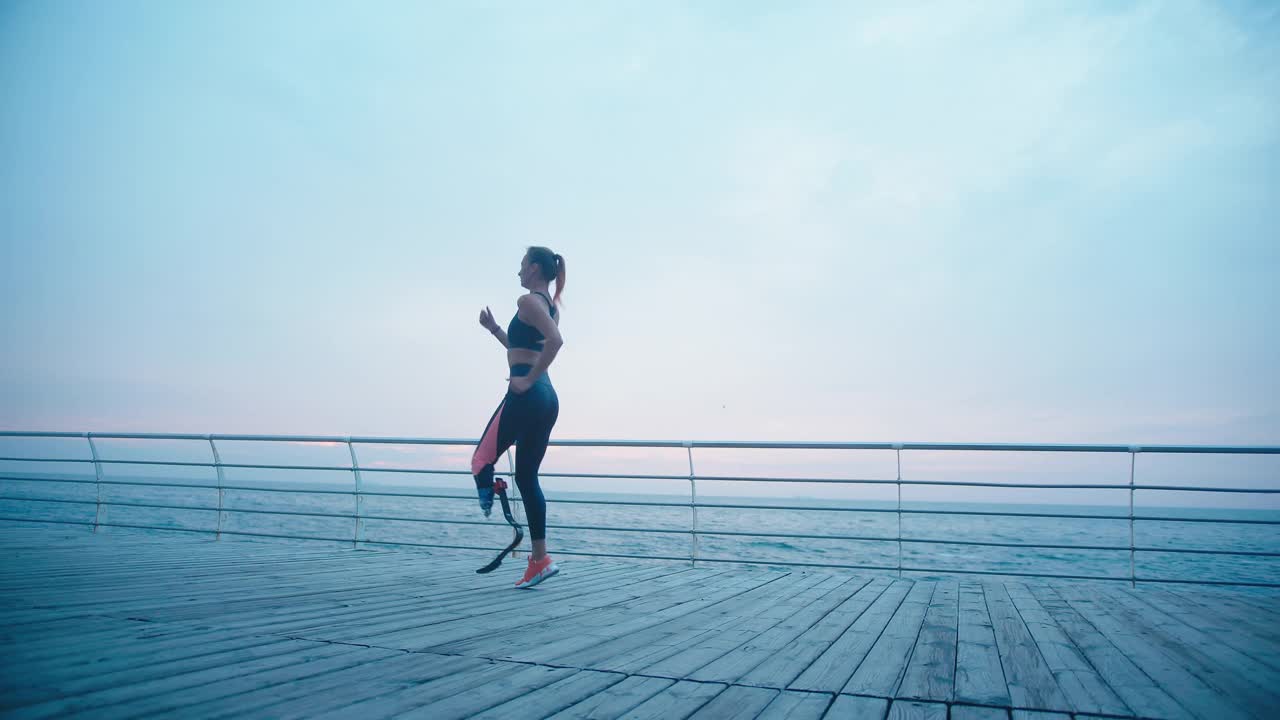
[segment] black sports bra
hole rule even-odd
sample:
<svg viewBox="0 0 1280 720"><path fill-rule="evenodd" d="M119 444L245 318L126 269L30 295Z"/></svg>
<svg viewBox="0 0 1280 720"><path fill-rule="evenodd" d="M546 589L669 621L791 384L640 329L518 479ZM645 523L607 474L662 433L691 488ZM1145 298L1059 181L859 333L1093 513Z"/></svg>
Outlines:
<svg viewBox="0 0 1280 720"><path fill-rule="evenodd" d="M519 320L518 311L509 324L507 331L509 349L527 349L541 352L545 337L537 328ZM534 292L537 296L544 298L548 304L552 320L556 317L557 309L552 301L544 293Z"/></svg>

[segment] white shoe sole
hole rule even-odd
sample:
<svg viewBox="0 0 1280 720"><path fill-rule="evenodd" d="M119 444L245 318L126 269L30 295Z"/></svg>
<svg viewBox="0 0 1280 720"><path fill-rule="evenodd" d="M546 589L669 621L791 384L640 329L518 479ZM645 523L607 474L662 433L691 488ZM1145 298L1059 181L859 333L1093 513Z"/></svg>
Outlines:
<svg viewBox="0 0 1280 720"><path fill-rule="evenodd" d="M553 563L540 573L531 578L529 582L521 585L516 585L516 589L525 589L530 588L551 577L558 574L558 566Z"/></svg>

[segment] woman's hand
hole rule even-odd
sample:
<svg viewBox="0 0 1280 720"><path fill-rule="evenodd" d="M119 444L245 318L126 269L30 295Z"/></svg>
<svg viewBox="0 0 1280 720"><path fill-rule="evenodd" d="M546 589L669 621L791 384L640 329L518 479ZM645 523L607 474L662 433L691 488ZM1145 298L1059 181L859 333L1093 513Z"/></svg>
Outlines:
<svg viewBox="0 0 1280 720"><path fill-rule="evenodd" d="M479 324L491 333L493 333L500 329L496 322L490 309L486 306L480 313L479 318Z"/></svg>
<svg viewBox="0 0 1280 720"><path fill-rule="evenodd" d="M515 394L520 395L525 393L531 388L533 381L528 375L509 378L509 391Z"/></svg>

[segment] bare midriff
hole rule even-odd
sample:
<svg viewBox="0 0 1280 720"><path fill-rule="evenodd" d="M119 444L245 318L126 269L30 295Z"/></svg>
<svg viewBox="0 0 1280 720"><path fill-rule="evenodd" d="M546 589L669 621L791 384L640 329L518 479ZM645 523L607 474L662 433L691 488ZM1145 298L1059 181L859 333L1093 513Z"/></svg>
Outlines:
<svg viewBox="0 0 1280 720"><path fill-rule="evenodd" d="M535 365L542 352L523 348L507 349L507 357L509 367L522 364Z"/></svg>

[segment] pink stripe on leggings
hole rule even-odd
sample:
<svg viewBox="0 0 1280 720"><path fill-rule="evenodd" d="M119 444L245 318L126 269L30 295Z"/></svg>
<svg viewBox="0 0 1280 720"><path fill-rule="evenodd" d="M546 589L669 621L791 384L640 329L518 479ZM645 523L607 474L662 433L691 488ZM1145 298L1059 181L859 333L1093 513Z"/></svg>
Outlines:
<svg viewBox="0 0 1280 720"><path fill-rule="evenodd" d="M505 399L500 405L491 420L472 458L472 475L479 474L487 465L496 464L498 436L502 411L505 406Z"/></svg>

